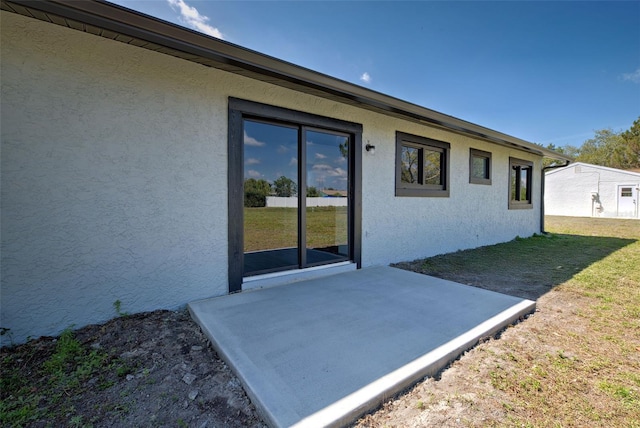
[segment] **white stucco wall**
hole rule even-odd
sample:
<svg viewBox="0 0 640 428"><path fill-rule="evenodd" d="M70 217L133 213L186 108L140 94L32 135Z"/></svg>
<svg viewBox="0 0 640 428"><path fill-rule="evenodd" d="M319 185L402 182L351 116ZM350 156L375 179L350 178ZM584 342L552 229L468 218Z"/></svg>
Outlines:
<svg viewBox="0 0 640 428"><path fill-rule="evenodd" d="M365 264L384 264L390 261L408 260L511 240L517 235L528 236L540 231L539 217L540 197L540 159L522 152L505 148L447 132L393 119L380 118L366 127L363 139L377 146L375 155L364 154L363 203L363 259ZM445 141L451 143L451 196L447 198L415 198L394 196L395 129L405 132ZM534 161L533 206L537 209L517 210L508 210L509 156ZM492 186L469 184L468 160L470 147L492 152Z"/></svg>
<svg viewBox="0 0 640 428"><path fill-rule="evenodd" d="M576 163L564 168L547 171L545 181L545 213L549 215L593 217L631 217L627 214L618 212L618 193L620 185L631 185L637 202L638 192L636 187L640 187L640 174L621 170L580 163ZM632 217L638 217L637 209Z"/></svg>
<svg viewBox="0 0 640 428"><path fill-rule="evenodd" d="M122 301L122 311L134 312L163 308L174 308L191 300L224 293L227 288L226 203L226 128L219 125L226 120L226 108L219 98L212 103L208 70L103 39L2 11L1 112L2 281L0 326L10 328L14 339L56 333L73 324L79 326L115 317L114 301Z"/></svg>
<svg viewBox="0 0 640 428"><path fill-rule="evenodd" d="M116 315L112 304L119 299L125 312L177 307L196 299L227 293L227 98L232 96L363 124L363 142L377 146L375 154L363 152L362 266L385 264L505 241L539 232L540 182L540 158L532 155L440 130L370 112L297 92L3 11L2 15L1 196L2 276L0 326L11 329L15 341L22 341L29 335L55 334L69 326L100 322ZM396 130L451 143L451 196L447 198L394 197ZM508 156L535 161L533 210L508 210ZM489 186L468 184L469 147L493 152L493 184Z"/></svg>

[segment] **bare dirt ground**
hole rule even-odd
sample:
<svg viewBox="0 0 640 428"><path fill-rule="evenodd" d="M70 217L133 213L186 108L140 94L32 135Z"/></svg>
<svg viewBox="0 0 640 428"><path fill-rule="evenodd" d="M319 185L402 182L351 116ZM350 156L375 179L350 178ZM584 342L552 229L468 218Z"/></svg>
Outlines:
<svg viewBox="0 0 640 428"><path fill-rule="evenodd" d="M41 338L16 347L0 350L3 381L9 383L13 374L19 376L30 386L22 392L24 400L35 394L37 405L27 417L32 419L21 422L0 420L0 425L44 427L50 426L141 427L265 427L238 380L224 362L220 360L206 338L186 311L159 311L118 317L102 325L93 325L74 331L74 336L84 350L96 351L102 357L90 359L86 351L75 356L76 364L81 361L98 361L99 366L88 376L75 376L73 365L66 367L66 375L52 391L51 382L56 374L44 369L55 354L59 338ZM4 403L11 399L4 387L0 395ZM0 408L7 415L8 409ZM76 378L80 382L69 382Z"/></svg>

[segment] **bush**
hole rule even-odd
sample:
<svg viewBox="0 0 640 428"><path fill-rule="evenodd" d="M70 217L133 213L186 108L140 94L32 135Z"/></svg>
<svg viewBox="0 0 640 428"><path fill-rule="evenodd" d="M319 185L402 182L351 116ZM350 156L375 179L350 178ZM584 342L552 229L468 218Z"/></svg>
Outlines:
<svg viewBox="0 0 640 428"><path fill-rule="evenodd" d="M249 191L245 191L244 200L244 207L266 207L266 196L264 193L255 191L247 190Z"/></svg>

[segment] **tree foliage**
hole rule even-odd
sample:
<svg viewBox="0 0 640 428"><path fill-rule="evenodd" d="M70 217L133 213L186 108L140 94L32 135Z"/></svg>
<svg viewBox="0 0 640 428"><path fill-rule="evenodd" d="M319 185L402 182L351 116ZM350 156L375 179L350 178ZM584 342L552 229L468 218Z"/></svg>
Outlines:
<svg viewBox="0 0 640 428"><path fill-rule="evenodd" d="M594 138L585 141L581 147L577 161L598 165L620 168L618 160L619 155L623 148L621 146L622 140L619 134L614 132L610 129L596 130Z"/></svg>
<svg viewBox="0 0 640 428"><path fill-rule="evenodd" d="M621 169L627 169L640 168L640 116L627 131L619 132L615 132L610 129L596 130L593 138L587 140L579 147L570 146L558 147L550 143L546 148L574 157L576 161L597 165ZM545 166L553 164L553 161L545 161Z"/></svg>
<svg viewBox="0 0 640 428"><path fill-rule="evenodd" d="M271 185L266 180L262 179L257 180L253 178L250 178L244 181L244 207L266 207L266 198L271 192Z"/></svg>
<svg viewBox="0 0 640 428"><path fill-rule="evenodd" d="M622 143L624 148L619 155L620 156L619 161L622 165L626 165L626 168L640 168L640 117L635 120L631 128L621 133Z"/></svg>
<svg viewBox="0 0 640 428"><path fill-rule="evenodd" d="M284 176L279 177L281 178L276 179L273 183L274 190L277 196L282 197L291 197L297 195L297 184L292 180Z"/></svg>
<svg viewBox="0 0 640 428"><path fill-rule="evenodd" d="M312 186L311 186L307 188L306 195L308 197L320 197L321 195L321 194L316 187Z"/></svg>
<svg viewBox="0 0 640 428"><path fill-rule="evenodd" d="M402 153L401 166L401 178L402 182L411 183L418 183L418 150L411 148L403 147Z"/></svg>
<svg viewBox="0 0 640 428"><path fill-rule="evenodd" d="M343 158L348 158L348 144L349 144L348 140L343 143L340 143L339 145L339 149L340 153Z"/></svg>

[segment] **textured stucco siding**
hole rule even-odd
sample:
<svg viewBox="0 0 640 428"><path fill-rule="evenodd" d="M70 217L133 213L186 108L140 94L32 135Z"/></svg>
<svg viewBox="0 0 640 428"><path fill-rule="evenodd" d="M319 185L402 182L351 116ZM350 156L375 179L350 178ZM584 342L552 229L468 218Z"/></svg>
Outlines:
<svg viewBox="0 0 640 428"><path fill-rule="evenodd" d="M224 293L227 289L226 145L226 105L218 94L211 99L215 83L206 69L99 38L2 11L2 129L1 189L2 207L2 278L0 326L11 329L14 339L55 333L73 324L78 326L114 317L113 302L121 300L121 311L134 312L163 308L175 308L191 300Z"/></svg>
<svg viewBox="0 0 640 428"><path fill-rule="evenodd" d="M632 185L636 196L637 194L635 187L640 186L640 175L614 169L597 167L581 164L575 164L556 170L552 170L546 174L545 183L545 213L549 215L593 217L618 217L618 185Z"/></svg>
<svg viewBox="0 0 640 428"><path fill-rule="evenodd" d="M540 160L534 156L447 132L407 122L402 122L391 119L380 118L365 128L364 141L369 141L377 147L374 157L365 153L363 183L363 264L384 264L390 261L410 260L510 240L517 236L529 236L539 231L540 181L538 172L534 174L533 204L536 209L508 210L509 156L534 161L534 171L540 170ZM395 130L445 141L451 144L450 198L394 197L395 171L394 167L395 151ZM469 184L469 148L492 152L492 185Z"/></svg>
<svg viewBox="0 0 640 428"><path fill-rule="evenodd" d="M541 158L449 132L381 115L191 63L186 61L2 11L1 198L2 276L0 326L11 329L15 341L22 341L29 335L55 334L69 326L100 322L116 315L112 304L120 299L123 311L135 312L161 308L174 308L196 299L227 293L227 99L231 96L363 124L363 142L376 145L375 155L363 152L362 171L362 266L385 264L505 241L539 232L540 180ZM451 143L451 196L447 198L395 197L395 135L398 130ZM534 210L508 210L508 156L534 161ZM468 184L469 147L493 152L492 186Z"/></svg>

